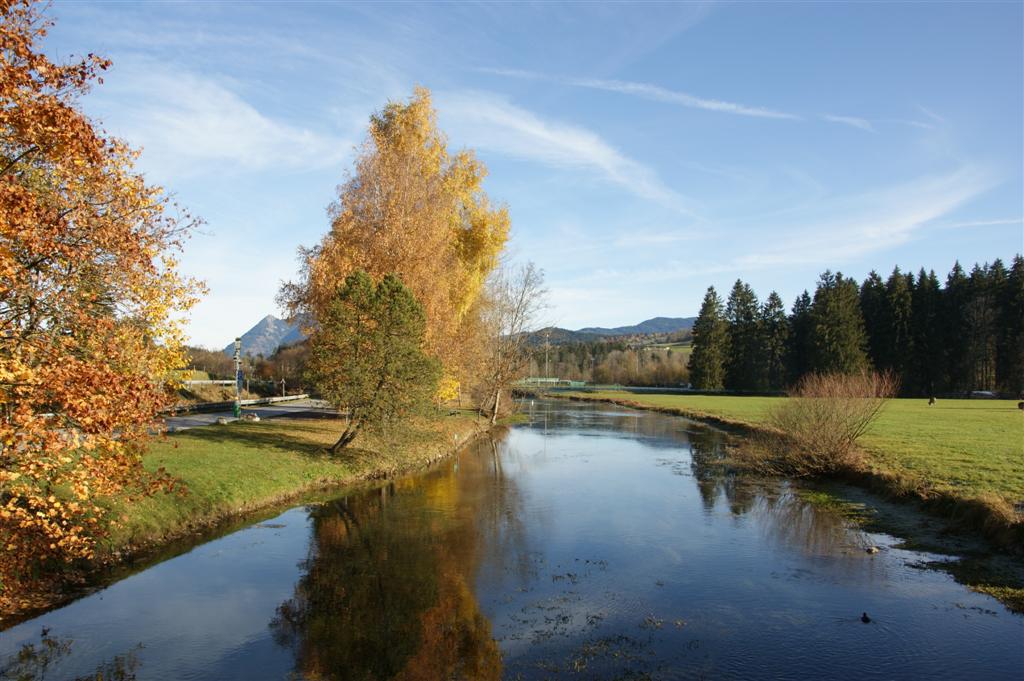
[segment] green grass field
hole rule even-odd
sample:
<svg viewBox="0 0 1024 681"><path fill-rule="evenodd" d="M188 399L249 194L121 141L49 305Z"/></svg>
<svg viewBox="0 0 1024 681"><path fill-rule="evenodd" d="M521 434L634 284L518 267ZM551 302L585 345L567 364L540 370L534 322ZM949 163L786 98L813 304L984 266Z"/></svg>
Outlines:
<svg viewBox="0 0 1024 681"><path fill-rule="evenodd" d="M307 420L286 418L197 428L169 436L153 443L144 457L144 466L152 472L162 467L187 487L187 495L161 493L130 502L119 502L110 510L118 521L105 547L110 550L159 542L189 528L270 505L325 486L349 484L423 464L455 449L456 442L463 443L482 425L469 413L417 423L402 435L386 439L362 433L350 449L335 457L326 453L325 448L334 442L343 428L343 421L328 419Z"/></svg>
<svg viewBox="0 0 1024 681"><path fill-rule="evenodd" d="M861 443L870 456L870 466L919 478L936 490L954 492L956 496L968 498L994 493L1013 503L1024 503L1024 414L1012 400L940 400L930 408L925 399L896 399L887 404L882 414ZM632 394L623 390L578 394L583 397L629 401L652 407L677 410L696 417L708 416L755 426L765 424L770 406L786 398L732 396Z"/></svg>

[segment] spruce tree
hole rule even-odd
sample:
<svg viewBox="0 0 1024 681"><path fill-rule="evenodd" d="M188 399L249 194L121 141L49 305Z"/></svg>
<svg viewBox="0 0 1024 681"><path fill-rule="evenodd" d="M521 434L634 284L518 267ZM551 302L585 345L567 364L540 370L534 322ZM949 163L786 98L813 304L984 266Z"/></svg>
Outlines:
<svg viewBox="0 0 1024 681"><path fill-rule="evenodd" d="M913 357L908 380L907 391L932 397L946 383L942 320L942 293L939 282L933 270L928 273L922 268L919 273L912 295L911 327L912 331Z"/></svg>
<svg viewBox="0 0 1024 681"><path fill-rule="evenodd" d="M886 282L885 288L886 296L885 314L883 321L885 328L884 362L876 364L877 369L893 371L902 381L906 380L909 368L912 364L912 331L911 327L912 305L913 275L904 276L896 266Z"/></svg>
<svg viewBox="0 0 1024 681"><path fill-rule="evenodd" d="M793 385L810 370L813 351L813 321L811 317L812 298L806 290L795 300L789 319L790 336L788 340L787 355L786 361L789 381Z"/></svg>
<svg viewBox="0 0 1024 681"><path fill-rule="evenodd" d="M886 319L887 299L885 284L876 271L872 270L862 284L860 290L860 304L865 323L865 327L868 339L868 354L873 365L880 368L888 365L886 350L888 339Z"/></svg>
<svg viewBox="0 0 1024 681"><path fill-rule="evenodd" d="M867 369L871 365L866 352L867 342L859 299L859 289L855 280L844 278L841 272L833 273L826 271L821 276L815 292L811 310L812 332L812 370L821 373L853 373Z"/></svg>
<svg viewBox="0 0 1024 681"><path fill-rule="evenodd" d="M729 349L726 365L725 385L729 390L750 391L764 390L766 384L765 367L758 300L750 286L738 279L732 289L726 305L725 318L728 325Z"/></svg>
<svg viewBox="0 0 1024 681"><path fill-rule="evenodd" d="M692 351L688 366L690 373L691 384L696 388L702 390L720 390L724 388L725 380L725 364L728 353L728 338L727 325L723 317L723 304L713 286L708 288L692 331L693 338Z"/></svg>
<svg viewBox="0 0 1024 681"><path fill-rule="evenodd" d="M790 331L782 299L776 292L772 290L761 309L761 323L763 342L763 351L764 369L767 385L772 390L780 390L787 384L787 367L786 360Z"/></svg>
<svg viewBox="0 0 1024 681"><path fill-rule="evenodd" d="M970 332L967 320L967 310L970 292L968 280L958 260L948 275L943 293L942 315L945 334L947 388L953 391L962 391L969 390L972 382L969 353L970 343Z"/></svg>
<svg viewBox="0 0 1024 681"><path fill-rule="evenodd" d="M968 280L968 300L966 308L966 318L968 333L968 350L969 382L968 389L990 390L995 388L995 377L997 308L996 301L1000 285L1005 277L1005 269L998 260L993 266L976 264L972 270Z"/></svg>
<svg viewBox="0 0 1024 681"><path fill-rule="evenodd" d="M1013 261L1005 281L999 303L1000 310L999 337L997 352L997 382L1000 389L1009 392L1015 396L1024 396L1024 259L1018 254Z"/></svg>

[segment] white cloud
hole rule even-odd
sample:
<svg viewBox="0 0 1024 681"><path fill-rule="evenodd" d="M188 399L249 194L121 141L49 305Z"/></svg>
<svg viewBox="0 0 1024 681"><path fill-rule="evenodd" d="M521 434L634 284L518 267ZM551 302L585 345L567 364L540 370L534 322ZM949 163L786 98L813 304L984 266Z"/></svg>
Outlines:
<svg viewBox="0 0 1024 681"><path fill-rule="evenodd" d="M1024 223L1024 218L1019 217L1017 218L967 221L940 225L936 227L946 229L977 228L1000 226L1018 225Z"/></svg>
<svg viewBox="0 0 1024 681"><path fill-rule="evenodd" d="M801 116L761 107L754 107L727 101L703 98L683 92L670 90L653 84L627 81L586 78L569 78L553 76L523 70L482 68L478 71L509 77L550 81L578 87L594 89L633 95L652 100L678 104L686 107L745 116L779 119L800 120Z"/></svg>
<svg viewBox="0 0 1024 681"><path fill-rule="evenodd" d="M187 71L176 70L140 59L127 69L119 69L107 77L107 83L89 98L99 105L106 127L113 133L125 138L134 146L143 146L143 166L164 177L176 177L209 173L258 171L271 168L288 170L318 168L338 163L351 152L352 142L345 137L315 131L276 119L258 109L223 82Z"/></svg>
<svg viewBox="0 0 1024 681"><path fill-rule="evenodd" d="M994 180L990 173L976 166L964 166L947 174L920 178L891 188L851 196L823 198L786 217L784 226L761 225L760 232L768 236L769 240L744 239L744 252L717 261L706 259L689 259L603 274L600 278L585 275L573 280L578 287L586 283L606 283L610 279L644 284L759 270L779 270L801 265L835 267L872 253L886 251L904 244L929 230L944 228L934 225L934 221L972 200L994 185ZM964 227L985 224L1010 224L1013 220L957 224ZM738 225L720 226L723 231L733 232ZM712 221L707 229L712 232L716 226Z"/></svg>
<svg viewBox="0 0 1024 681"><path fill-rule="evenodd" d="M612 243L614 247L627 248L661 246L704 239L708 236L706 232L698 232L687 230L649 231L638 230L616 237Z"/></svg>
<svg viewBox="0 0 1024 681"><path fill-rule="evenodd" d="M686 107L745 116L779 119L800 120L797 115L759 107L753 107L727 101L703 98L682 92L669 90L652 84L613 80L593 79L579 79L566 81L576 86L634 95L654 100L678 104Z"/></svg>
<svg viewBox="0 0 1024 681"><path fill-rule="evenodd" d="M542 119L535 114L512 104L502 97L489 93L463 91L437 94L434 98L446 129L450 130L469 146L558 167L587 169L643 198L653 200L682 212L692 213L691 201L663 183L652 169L624 155L595 133L574 125Z"/></svg>
<svg viewBox="0 0 1024 681"><path fill-rule="evenodd" d="M866 119L857 117L827 114L823 114L822 118L827 121L846 125L860 129L865 131L874 133L876 131L871 122Z"/></svg>
<svg viewBox="0 0 1024 681"><path fill-rule="evenodd" d="M926 177L887 189L831 200L826 199L811 208L794 223L800 227L786 239L778 240L757 252L738 257L732 264L737 269L780 267L798 264L826 265L843 262L874 252L889 250L910 241L931 222L947 214L981 194L993 185L993 179L989 172L979 167L968 165L946 174Z"/></svg>

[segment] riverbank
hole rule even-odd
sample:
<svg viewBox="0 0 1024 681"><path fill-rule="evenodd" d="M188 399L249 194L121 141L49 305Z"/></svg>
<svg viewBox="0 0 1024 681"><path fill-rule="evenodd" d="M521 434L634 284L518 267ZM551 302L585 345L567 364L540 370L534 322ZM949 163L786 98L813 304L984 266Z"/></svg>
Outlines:
<svg viewBox="0 0 1024 681"><path fill-rule="evenodd" d="M858 469L847 472L847 477L871 489L893 497L912 498L928 510L963 526L979 531L999 547L1017 553L1024 552L1024 450L1024 416L1012 400L942 400L930 407L925 400L897 399L887 404L881 415L863 439L864 462ZM563 392L551 396L617 404L640 409L654 410L750 432L768 431L768 414L773 404L787 398L672 394L636 394L623 391L588 392Z"/></svg>
<svg viewBox="0 0 1024 681"><path fill-rule="evenodd" d="M491 428L489 423L468 410L414 422L404 432L388 437L363 433L343 455L331 456L325 450L343 431L344 421L328 414L320 418L280 418L258 422L238 421L226 425L195 428L154 440L143 459L143 466L152 473L162 469L179 483L179 491L130 500L112 500L109 505L110 534L98 547L95 561L35 594L23 594L17 609L1 613L0 627L22 619L25 613L53 607L79 594L83 583L97 582L99 576L125 564L145 560L169 544L208 533L215 528L301 498L316 491L353 485L364 481L387 478L431 464L467 446Z"/></svg>

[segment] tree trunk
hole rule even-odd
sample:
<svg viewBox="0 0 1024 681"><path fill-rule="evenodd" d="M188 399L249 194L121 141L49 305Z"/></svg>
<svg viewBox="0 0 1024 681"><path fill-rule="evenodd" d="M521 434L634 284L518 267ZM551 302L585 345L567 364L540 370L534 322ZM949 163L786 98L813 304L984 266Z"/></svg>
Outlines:
<svg viewBox="0 0 1024 681"><path fill-rule="evenodd" d="M499 405L500 401L500 394L501 390L500 387L495 392L493 409L490 421L491 426L495 425L498 414Z"/></svg>
<svg viewBox="0 0 1024 681"><path fill-rule="evenodd" d="M330 447L329 451L333 454L337 454L355 439L359 429L358 425L350 422L350 424L335 443Z"/></svg>

